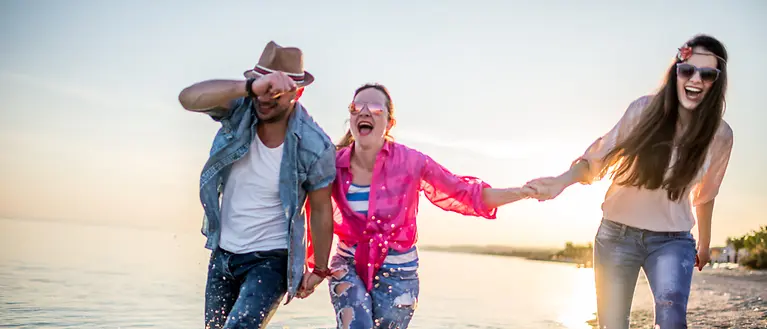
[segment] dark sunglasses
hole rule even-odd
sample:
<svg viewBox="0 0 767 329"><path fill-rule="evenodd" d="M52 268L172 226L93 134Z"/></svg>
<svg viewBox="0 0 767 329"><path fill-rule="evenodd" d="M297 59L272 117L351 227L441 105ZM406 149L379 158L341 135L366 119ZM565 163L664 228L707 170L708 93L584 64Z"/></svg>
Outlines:
<svg viewBox="0 0 767 329"><path fill-rule="evenodd" d="M359 114L366 106L370 112L375 115L379 115L383 113L386 105L374 103L368 103L352 102L349 106L349 110L351 114Z"/></svg>
<svg viewBox="0 0 767 329"><path fill-rule="evenodd" d="M705 82L713 82L717 80L720 74L720 70L716 68L705 67L701 68L695 66L687 63L677 63L676 65L677 75L682 78L689 79L693 77L696 71L699 72L701 80Z"/></svg>

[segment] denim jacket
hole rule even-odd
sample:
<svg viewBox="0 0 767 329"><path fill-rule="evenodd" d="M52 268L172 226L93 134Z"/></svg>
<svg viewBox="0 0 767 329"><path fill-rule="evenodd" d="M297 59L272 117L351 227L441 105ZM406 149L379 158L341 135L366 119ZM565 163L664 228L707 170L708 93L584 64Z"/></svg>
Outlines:
<svg viewBox="0 0 767 329"><path fill-rule="evenodd" d="M287 276L288 294L287 304L295 296L303 275L306 253L306 221L303 207L307 197L307 193L330 185L335 177L335 147L330 139L300 104L296 102L295 108L289 119L287 131L284 142L279 178L279 196L289 225L288 244L288 264L289 272ZM233 101L229 110L216 107L207 113L222 125L214 139L209 158L205 164L200 177L200 197L204 211L202 234L207 237L206 248L214 250L218 247L221 233L220 200L232 164L246 154L255 135L257 118L254 107L258 105L249 98L240 98Z"/></svg>

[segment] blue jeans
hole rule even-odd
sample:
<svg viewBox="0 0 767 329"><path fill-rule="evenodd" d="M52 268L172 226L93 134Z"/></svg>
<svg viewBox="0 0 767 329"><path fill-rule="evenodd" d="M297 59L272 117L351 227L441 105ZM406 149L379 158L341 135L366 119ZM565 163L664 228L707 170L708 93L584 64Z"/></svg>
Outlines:
<svg viewBox="0 0 767 329"><path fill-rule="evenodd" d="M277 250L239 254L234 254L217 247L212 253L209 265L205 299L205 329L231 329L235 328L246 329L264 328L278 307L287 290L287 268L288 254L287 250Z"/></svg>
<svg viewBox="0 0 767 329"><path fill-rule="evenodd" d="M391 328L404 329L408 327L415 310L419 293L419 278L416 270L401 270L394 266L386 264L379 270L374 279L374 287L370 292L366 291L365 285L356 272L353 259L335 255L331 261L331 267L335 271L329 279L331 301L335 309L338 328L352 329Z"/></svg>
<svg viewBox="0 0 767 329"><path fill-rule="evenodd" d="M603 219L595 239L594 260L599 328L620 329L629 327L630 309L640 268L644 270L654 298L655 310L655 323L662 329L687 328L686 312L696 254L696 243L690 232L655 232L640 229Z"/></svg>

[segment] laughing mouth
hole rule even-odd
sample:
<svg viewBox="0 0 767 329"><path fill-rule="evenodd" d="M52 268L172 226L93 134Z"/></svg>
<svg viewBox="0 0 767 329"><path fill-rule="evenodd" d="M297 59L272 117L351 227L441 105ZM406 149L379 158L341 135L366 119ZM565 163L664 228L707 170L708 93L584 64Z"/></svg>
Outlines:
<svg viewBox="0 0 767 329"><path fill-rule="evenodd" d="M360 122L359 122L357 127L360 134L360 135L364 136L369 134L373 130L374 126L372 123L366 121L362 121Z"/></svg>
<svg viewBox="0 0 767 329"><path fill-rule="evenodd" d="M690 98L695 98L702 94L702 89L700 88L690 86L686 86L685 88L685 92L686 96Z"/></svg>

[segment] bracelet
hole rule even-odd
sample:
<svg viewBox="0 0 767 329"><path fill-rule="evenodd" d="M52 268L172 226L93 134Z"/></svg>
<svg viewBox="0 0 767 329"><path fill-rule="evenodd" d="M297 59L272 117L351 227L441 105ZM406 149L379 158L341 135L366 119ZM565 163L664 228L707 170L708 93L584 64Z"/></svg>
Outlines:
<svg viewBox="0 0 767 329"><path fill-rule="evenodd" d="M248 78L246 81L246 91L249 97L253 98L257 98L257 95L253 92L252 87L253 83L257 80L254 78Z"/></svg>
<svg viewBox="0 0 767 329"><path fill-rule="evenodd" d="M312 272L314 274L324 279L325 278L328 276L330 276L332 272L331 271L329 268L324 268L326 269L321 270L317 268L314 268Z"/></svg>

